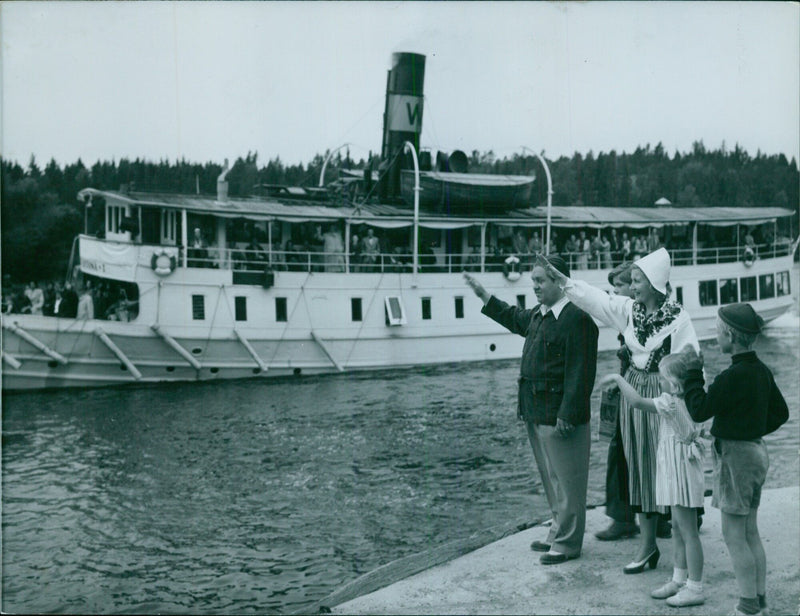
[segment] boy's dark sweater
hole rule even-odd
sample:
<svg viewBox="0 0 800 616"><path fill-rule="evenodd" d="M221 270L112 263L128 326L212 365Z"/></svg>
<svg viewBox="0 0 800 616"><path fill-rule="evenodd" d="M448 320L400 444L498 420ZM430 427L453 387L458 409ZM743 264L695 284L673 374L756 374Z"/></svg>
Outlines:
<svg viewBox="0 0 800 616"><path fill-rule="evenodd" d="M754 440L774 431L788 419L788 408L769 368L758 359L754 350L731 356L732 365L717 376L706 392L704 388L704 377L701 369L690 370L685 385L685 404L694 421L701 422L714 417L710 433L715 437L732 440Z"/></svg>

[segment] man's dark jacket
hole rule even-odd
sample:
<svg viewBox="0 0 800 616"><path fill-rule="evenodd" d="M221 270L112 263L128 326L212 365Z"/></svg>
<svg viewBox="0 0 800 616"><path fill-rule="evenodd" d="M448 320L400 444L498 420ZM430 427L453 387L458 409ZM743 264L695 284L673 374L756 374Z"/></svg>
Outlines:
<svg viewBox="0 0 800 616"><path fill-rule="evenodd" d="M557 417L574 425L586 424L590 418L590 400L596 375L598 328L589 315L571 303L566 303L557 320L550 310L543 318L539 306L527 310L511 306L493 296L481 311L512 332L525 337L520 370L519 411L521 417L536 424L555 425Z"/></svg>

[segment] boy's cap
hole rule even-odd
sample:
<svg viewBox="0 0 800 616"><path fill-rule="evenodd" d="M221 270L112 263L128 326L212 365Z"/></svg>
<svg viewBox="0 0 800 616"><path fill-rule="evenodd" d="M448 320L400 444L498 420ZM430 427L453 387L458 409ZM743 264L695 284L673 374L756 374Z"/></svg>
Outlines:
<svg viewBox="0 0 800 616"><path fill-rule="evenodd" d="M569 267L566 262L563 258L557 255L549 255L544 258L552 265L552 266L562 274L568 278L570 277L570 272Z"/></svg>
<svg viewBox="0 0 800 616"><path fill-rule="evenodd" d="M764 325L764 320L758 315L749 303L736 303L723 306L718 311L718 315L722 321L731 327L744 333L753 334L759 334Z"/></svg>

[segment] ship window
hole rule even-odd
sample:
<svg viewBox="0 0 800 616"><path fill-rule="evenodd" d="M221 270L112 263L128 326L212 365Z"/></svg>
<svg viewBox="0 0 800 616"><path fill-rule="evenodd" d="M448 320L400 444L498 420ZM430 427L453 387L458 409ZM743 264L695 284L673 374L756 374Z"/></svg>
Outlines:
<svg viewBox="0 0 800 616"><path fill-rule="evenodd" d="M404 308L401 298L397 296L389 296L384 298L385 308L386 325L394 326L406 324L406 320Z"/></svg>
<svg viewBox="0 0 800 616"><path fill-rule="evenodd" d="M776 273L776 287L777 295L779 296L790 295L790 279L788 271Z"/></svg>
<svg viewBox="0 0 800 616"><path fill-rule="evenodd" d="M242 296L236 296L235 299L235 321L247 321L247 298Z"/></svg>
<svg viewBox="0 0 800 616"><path fill-rule="evenodd" d="M712 280L710 281L699 281L699 302L701 306L706 306L715 305L718 303L717 298L717 280Z"/></svg>
<svg viewBox="0 0 800 616"><path fill-rule="evenodd" d="M759 295L760 299L765 299L775 297L774 274L766 274L759 276Z"/></svg>
<svg viewBox="0 0 800 616"><path fill-rule="evenodd" d="M517 295L516 297L517 303L517 307L521 309L525 309L526 305L526 296L524 295Z"/></svg>
<svg viewBox="0 0 800 616"><path fill-rule="evenodd" d="M745 302L753 301L757 300L757 282L756 277L746 277L740 279L740 294L741 298L740 301Z"/></svg>
<svg viewBox="0 0 800 616"><path fill-rule="evenodd" d="M431 320L431 297L424 297L421 299L422 313L422 320Z"/></svg>
<svg viewBox="0 0 800 616"><path fill-rule="evenodd" d="M463 296L455 297L455 318L460 319L464 318L464 300Z"/></svg>
<svg viewBox="0 0 800 616"><path fill-rule="evenodd" d="M205 320L204 307L204 295L192 295L192 314L193 320Z"/></svg>
<svg viewBox="0 0 800 616"><path fill-rule="evenodd" d="M738 288L737 279L732 279L720 280L720 304L725 304L736 303L738 300Z"/></svg>
<svg viewBox="0 0 800 616"><path fill-rule="evenodd" d="M287 315L288 314L287 307L287 298L283 297L275 297L275 310L276 318L275 316L277 322L285 322L288 320Z"/></svg>
<svg viewBox="0 0 800 616"><path fill-rule="evenodd" d="M682 305L683 305L683 288L681 287L676 287L675 290L676 298L676 302Z"/></svg>
<svg viewBox="0 0 800 616"><path fill-rule="evenodd" d="M117 206L107 205L106 224L106 232L114 234L121 233L120 226L125 215L125 206Z"/></svg>
<svg viewBox="0 0 800 616"><path fill-rule="evenodd" d="M362 313L362 298L351 298L351 321L362 321L363 318Z"/></svg>

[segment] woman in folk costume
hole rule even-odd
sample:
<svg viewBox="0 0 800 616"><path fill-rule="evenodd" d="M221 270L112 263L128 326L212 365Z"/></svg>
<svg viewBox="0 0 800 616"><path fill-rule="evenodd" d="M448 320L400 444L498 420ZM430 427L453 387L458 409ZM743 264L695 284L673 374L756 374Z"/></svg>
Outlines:
<svg viewBox="0 0 800 616"><path fill-rule="evenodd" d="M633 298L609 294L582 281L566 278L553 268L548 268L548 272L560 279L566 294L570 301L606 325L620 331L631 354L631 364L623 378L644 398L658 398L661 394L658 370L660 359L690 344L699 353L698 339L688 313L681 305L669 299L671 288L669 284L670 256L665 248L659 249L635 261L631 271ZM624 451L629 473L629 496L631 506L638 514L641 531L640 542L635 559L623 569L627 573L641 573L648 563L654 569L659 553L656 543L656 526L658 513L665 513L667 509L656 505L656 457L659 433L659 421L657 415L637 409L623 400L620 410L620 426Z"/></svg>

